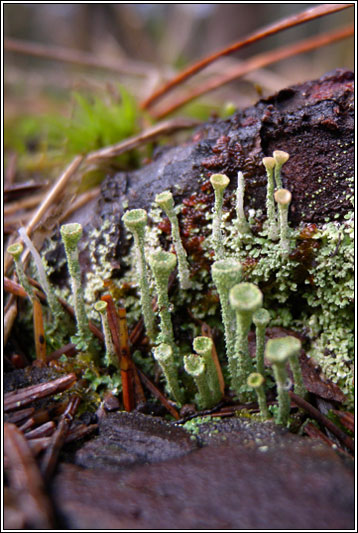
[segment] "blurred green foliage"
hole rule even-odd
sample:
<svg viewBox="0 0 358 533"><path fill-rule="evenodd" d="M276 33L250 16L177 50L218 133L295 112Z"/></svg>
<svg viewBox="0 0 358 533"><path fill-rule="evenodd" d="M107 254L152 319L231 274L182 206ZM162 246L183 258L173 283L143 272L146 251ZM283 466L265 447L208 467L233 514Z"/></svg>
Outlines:
<svg viewBox="0 0 358 533"><path fill-rule="evenodd" d="M4 142L5 149L14 151L20 155L30 152L37 151L46 152L49 157L60 152L64 156L72 156L76 154L84 154L121 141L139 132L139 123L140 113L136 101L123 87L118 87L119 98L108 102L98 95L94 94L87 95L77 92L73 93L73 108L70 118L58 113L42 115L22 115L7 121L5 129Z"/></svg>

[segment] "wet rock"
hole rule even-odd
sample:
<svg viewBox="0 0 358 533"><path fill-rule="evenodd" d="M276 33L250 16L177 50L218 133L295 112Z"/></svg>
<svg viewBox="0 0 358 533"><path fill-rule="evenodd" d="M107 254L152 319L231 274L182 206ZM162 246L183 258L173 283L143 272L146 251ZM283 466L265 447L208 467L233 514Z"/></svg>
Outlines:
<svg viewBox="0 0 358 533"><path fill-rule="evenodd" d="M86 470L74 465L64 465L54 481L52 489L62 527L70 529L220 529L342 529L354 528L354 475L330 448L270 427L270 422L259 428L257 423L248 430L248 422L225 421L226 441L215 440L215 445L205 446L185 456L154 464L138 466L118 472ZM259 434L263 437L263 444L256 442Z"/></svg>
<svg viewBox="0 0 358 533"><path fill-rule="evenodd" d="M75 460L76 464L89 468L112 470L121 468L138 463L152 463L180 457L196 449L197 444L183 428L167 423L162 419L136 413L118 412L120 413L110 413L99 421L99 436L85 444L76 454Z"/></svg>

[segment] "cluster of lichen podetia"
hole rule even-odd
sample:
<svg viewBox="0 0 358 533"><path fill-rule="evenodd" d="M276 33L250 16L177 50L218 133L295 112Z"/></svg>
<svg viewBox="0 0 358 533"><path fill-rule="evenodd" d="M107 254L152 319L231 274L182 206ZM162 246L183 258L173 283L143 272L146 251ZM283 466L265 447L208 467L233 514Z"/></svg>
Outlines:
<svg viewBox="0 0 358 533"><path fill-rule="evenodd" d="M230 181L226 175L214 174L210 180L215 192L215 202L212 227L212 246L216 255L211 271L213 281L219 294L225 335L225 342L231 388L243 402L250 399L252 389L256 391L261 414L264 419L268 418L268 412L263 384L265 380L264 355L271 362L277 387L279 407L276 416L277 423L287 424L290 407L286 363L290 362L295 384L295 392L301 395L305 394L298 358L301 346L300 341L292 336L269 340L265 345L265 331L270 319L269 312L262 307L263 296L259 288L252 283L242 282L242 265L236 260L225 257L221 228L223 198L224 192ZM179 368L183 361L185 370L193 379L198 389L197 402L200 408L209 408L220 402L222 395L218 370L213 358L214 342L208 337L195 337L193 344L193 353L187 355L180 361L178 348L175 343L168 294L169 277L178 265L179 286L184 290L191 288L190 271L186 253L181 241L178 222L171 191L165 191L156 196L155 202L164 210L170 221L175 254L161 250L146 258L145 251L145 235L147 223L147 212L142 209L134 209L124 213L123 220L126 227L133 235L137 257L138 280L140 289L140 300L146 333L153 348L153 355L163 371L169 393L178 404L182 405L187 399L179 381ZM289 253L288 223L288 209L292 194L282 187L280 169L289 156L285 152L275 151L272 158L268 157L262 159L268 176L267 197L267 234L273 240L280 238L281 255ZM82 235L82 228L79 223L62 225L61 230L71 280L77 326L77 345L84 351L89 351L93 337L90 331L84 302L78 253L78 242ZM239 171L236 198L237 229L241 236L252 233L244 213L244 175ZM106 302L95 303L95 309L100 312L106 348L106 361L111 364L115 359L115 352L106 315ZM13 255L19 279L31 298L32 292L22 268L21 257L22 245L18 243L9 247L8 251ZM60 319L60 312L43 269L37 265L41 271L40 276L56 321ZM155 283L160 332L157 333L151 298L147 263L149 264ZM256 357L254 363L249 353L248 334L253 321L256 327ZM30 241L22 234L37 264L39 260ZM278 217L276 213L275 201L278 205Z"/></svg>

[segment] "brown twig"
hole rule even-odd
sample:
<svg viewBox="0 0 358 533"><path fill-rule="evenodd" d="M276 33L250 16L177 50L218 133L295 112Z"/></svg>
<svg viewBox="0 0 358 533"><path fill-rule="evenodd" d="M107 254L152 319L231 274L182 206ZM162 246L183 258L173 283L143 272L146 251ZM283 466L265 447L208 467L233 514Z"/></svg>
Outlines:
<svg viewBox="0 0 358 533"><path fill-rule="evenodd" d="M53 528L53 517L50 502L47 497L45 491L42 478L28 443L21 431L15 425L6 423L4 424L4 449L7 459L9 474L10 487L17 492L21 504L21 508L26 518L26 526L30 528L48 530Z"/></svg>
<svg viewBox="0 0 358 533"><path fill-rule="evenodd" d="M5 394L4 399L4 411L7 412L27 405L33 401L65 390L71 387L77 379L75 373L71 373L49 382L27 387Z"/></svg>
<svg viewBox="0 0 358 533"><path fill-rule="evenodd" d="M134 409L135 405L134 392L134 365L131 359L130 352L127 322L126 315L126 311L123 307L118 309L119 328L120 350L121 359L120 362L123 393L123 401L126 411L130 411Z"/></svg>
<svg viewBox="0 0 358 533"><path fill-rule="evenodd" d="M170 403L162 393L145 375L140 369L137 369L138 374L143 384L162 404L175 419L179 420L180 416L177 410Z"/></svg>
<svg viewBox="0 0 358 533"><path fill-rule="evenodd" d="M54 351L49 354L46 359L47 362L59 359L62 355L66 355L67 357L71 357L77 354L78 352L76 345L72 343L69 343Z"/></svg>
<svg viewBox="0 0 358 533"><path fill-rule="evenodd" d="M339 428L330 420L317 409L305 400L291 391L288 392L293 402L295 403L297 407L301 408L309 414L309 416L316 420L324 426L336 436L350 451L354 453L354 441Z"/></svg>
<svg viewBox="0 0 358 533"><path fill-rule="evenodd" d="M44 326L42 308L40 301L34 296L32 303L33 303L33 314L34 336L35 342L36 360L46 364L46 344Z"/></svg>
<svg viewBox="0 0 358 533"><path fill-rule="evenodd" d="M7 417L6 422L14 424L17 424L21 422L25 419L31 416L35 411L36 410L32 407L28 408L26 408L22 410L17 411L17 412L12 414Z"/></svg>
<svg viewBox="0 0 358 533"><path fill-rule="evenodd" d="M61 417L57 428L52 437L41 464L41 471L46 481L49 480L56 467L58 457L63 445L64 444L77 409L80 402L80 397L74 396L69 401L67 408Z"/></svg>
<svg viewBox="0 0 358 533"><path fill-rule="evenodd" d="M52 435L57 427L53 421L49 421L39 426L32 430L25 433L25 437L28 439L38 438L42 437L46 437Z"/></svg>
<svg viewBox="0 0 358 533"><path fill-rule="evenodd" d="M354 434L355 432L355 419L354 414L337 410L332 410L332 411L339 419L342 425Z"/></svg>
<svg viewBox="0 0 358 533"><path fill-rule="evenodd" d="M99 160L111 158L119 155L126 151L133 149L145 142L149 142L159 136L171 133L178 130L192 128L201 123L196 120L182 118L184 119L173 119L156 125L148 129L133 137L127 139L117 144L100 149L89 153L86 158L85 163L92 163Z"/></svg>
<svg viewBox="0 0 358 533"><path fill-rule="evenodd" d="M116 61L96 57L89 53L73 49L41 44L17 39L4 38L4 50L21 54L34 56L47 59L75 64L80 66L91 67L99 69L139 76L141 77L151 75L153 71L152 67L146 63L129 61L124 60Z"/></svg>
<svg viewBox="0 0 358 533"><path fill-rule="evenodd" d="M189 94L178 98L161 110L152 113L153 117L159 120L172 113L195 99L251 72L287 58L301 54L346 38L354 34L354 27L350 25L334 32L330 32L301 41L290 46L285 46L269 52L256 55L252 57L240 65L232 69L224 75L212 80L206 80L203 84L191 89Z"/></svg>
<svg viewBox="0 0 358 533"><path fill-rule="evenodd" d="M187 68L174 78L157 90L141 104L142 109L149 109L157 101L166 94L173 88L177 86L221 57L226 56L246 46L254 43L279 32L309 21L341 10L353 6L353 4L322 4L286 18L254 32L247 37L203 59Z"/></svg>
<svg viewBox="0 0 358 533"><path fill-rule="evenodd" d="M304 429L304 431L309 437L321 440L323 442L333 448L337 447L335 443L313 424L309 422L309 423L305 424Z"/></svg>
<svg viewBox="0 0 358 533"><path fill-rule="evenodd" d="M39 206L31 219L28 223L26 227L26 233L30 236L33 231L34 227L38 224L44 214L53 203L57 200L59 196L64 190L68 184L69 181L75 173L79 168L84 158L82 155L77 155L66 168L59 178L50 190Z"/></svg>

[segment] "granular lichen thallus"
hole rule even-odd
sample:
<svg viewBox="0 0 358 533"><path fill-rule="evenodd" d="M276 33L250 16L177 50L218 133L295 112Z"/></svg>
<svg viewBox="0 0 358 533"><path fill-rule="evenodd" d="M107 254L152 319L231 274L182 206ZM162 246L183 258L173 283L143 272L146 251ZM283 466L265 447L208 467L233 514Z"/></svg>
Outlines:
<svg viewBox="0 0 358 533"><path fill-rule="evenodd" d="M163 372L166 379L167 388L169 392L178 404L183 404L185 398L183 389L180 387L178 379L178 371L177 364L174 358L172 347L168 344L162 343L153 349L153 354L155 359L159 364Z"/></svg>
<svg viewBox="0 0 358 533"><path fill-rule="evenodd" d="M205 371L214 404L217 404L221 399L222 395L221 393L219 379L215 363L213 359L212 353L213 347L213 342L211 338L203 336L199 336L194 339L193 344L193 348L195 352L203 358L205 365Z"/></svg>
<svg viewBox="0 0 358 533"><path fill-rule="evenodd" d="M251 233L250 227L246 219L244 211L244 202L245 182L243 173L240 170L238 173L238 180L236 194L236 222L238 230L241 236L250 235Z"/></svg>
<svg viewBox="0 0 358 533"><path fill-rule="evenodd" d="M174 336L169 306L168 287L169 277L176 267L177 261L175 254L164 251L158 251L149 258L149 264L153 273L157 294L157 302L160 319L160 329L161 331L158 337L157 342L169 344L174 352L176 351L174 340Z"/></svg>
<svg viewBox="0 0 358 533"><path fill-rule="evenodd" d="M222 217L223 197L224 191L230 182L229 178L223 174L213 174L210 179L210 181L214 189L215 195L214 213L213 217L212 226L212 244L215 254L215 259L224 259L224 254L223 239L221 229Z"/></svg>
<svg viewBox="0 0 358 533"><path fill-rule="evenodd" d="M263 384L265 380L262 374L257 372L254 372L249 375L247 379L247 383L249 387L254 389L256 393L260 410L261 417L265 420L269 418L269 414L267 406L266 397Z"/></svg>
<svg viewBox="0 0 358 533"><path fill-rule="evenodd" d="M70 275L73 295L74 299L74 306L77 325L77 333L79 341L78 345L81 350L88 351L92 340L92 334L89 328L89 324L84 302L84 298L81 280L81 273L79 260L78 243L82 235L82 226L78 223L73 223L69 224L61 225L60 231L66 254L68 270Z"/></svg>
<svg viewBox="0 0 358 533"><path fill-rule="evenodd" d="M140 289L140 300L144 323L147 335L154 344L156 337L155 318L152 308L145 256L144 248L145 238L145 233L147 222L147 212L142 209L133 209L125 213L122 218L127 229L133 234L136 250L137 258L138 278Z"/></svg>
<svg viewBox="0 0 358 533"><path fill-rule="evenodd" d="M291 385L286 369L286 365L292 358L297 357L297 352L300 348L300 341L294 337L290 336L273 339L269 339L266 345L265 352L265 356L272 365L277 388L278 398L278 410L275 418L277 423L285 426L287 425L290 411L290 397L288 391Z"/></svg>
<svg viewBox="0 0 358 533"><path fill-rule="evenodd" d="M105 356L105 363L108 365L112 364L120 371L120 366L118 357L117 357L112 339L107 313L107 309L108 305L106 301L99 301L94 304L94 308L101 316L101 320L104 337L106 351Z"/></svg>
<svg viewBox="0 0 358 533"><path fill-rule="evenodd" d="M265 335L266 328L270 321L270 314L265 308L259 308L253 315L253 321L255 325L256 329L256 371L263 376L265 375L264 362Z"/></svg>
<svg viewBox="0 0 358 533"><path fill-rule="evenodd" d="M229 302L229 293L233 286L237 285L242 280L242 266L238 260L230 258L213 262L211 269L211 275L218 292L220 300L222 320L224 327L226 349L226 353L229 367L229 372L231 380L231 386L234 387L237 374L237 360L235 354L235 342L236 334L235 313Z"/></svg>
<svg viewBox="0 0 358 533"><path fill-rule="evenodd" d="M19 228L19 235L28 248L35 263L39 281L46 295L48 304L54 320L53 329L57 328L61 321L65 320L65 313L54 292L54 290L49 281L40 255L26 232L25 228Z"/></svg>
<svg viewBox="0 0 358 533"><path fill-rule="evenodd" d="M183 246L180 235L178 219L174 206L174 201L172 193L169 191L164 191L156 196L155 201L163 210L166 214L171 224L171 231L174 248L178 259L178 271L180 286L183 289L189 289L191 286L189 265L187 259L187 253Z"/></svg>
<svg viewBox="0 0 358 533"><path fill-rule="evenodd" d="M243 282L234 286L229 293L229 302L236 314L236 322L237 326L235 350L235 357L237 360L237 371L234 380L234 389L239 395L247 390L247 379L249 375L253 370L253 366L249 351L248 336L254 312L258 310L262 305L263 297L262 293L256 285L248 282Z"/></svg>
<svg viewBox="0 0 358 533"><path fill-rule="evenodd" d="M267 177L266 209L267 215L267 234L269 239L274 241L278 239L279 235L274 197L275 186L274 179L274 170L276 162L273 157L264 157L262 160L264 166L265 166Z"/></svg>
<svg viewBox="0 0 358 533"><path fill-rule="evenodd" d="M281 188L275 192L274 197L278 205L279 212L280 228L280 242L281 254L284 256L288 255L290 248L289 234L288 219L288 211L289 207L292 197L291 193L286 189Z"/></svg>
<svg viewBox="0 0 358 533"><path fill-rule="evenodd" d="M197 402L200 408L209 408L216 404L211 393L208 382L207 375L205 371L205 364L204 359L199 355L195 354L191 354L184 356L184 366L185 370L188 374L192 376L196 384L198 392Z"/></svg>
<svg viewBox="0 0 358 533"><path fill-rule="evenodd" d="M23 245L19 242L11 245L7 248L7 252L13 257L15 263L15 267L18 278L21 285L26 292L31 302L32 302L35 297L34 289L30 284L24 271L23 265L21 259L21 255L23 251Z"/></svg>

